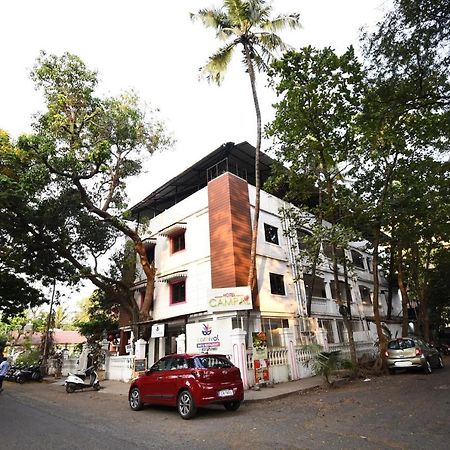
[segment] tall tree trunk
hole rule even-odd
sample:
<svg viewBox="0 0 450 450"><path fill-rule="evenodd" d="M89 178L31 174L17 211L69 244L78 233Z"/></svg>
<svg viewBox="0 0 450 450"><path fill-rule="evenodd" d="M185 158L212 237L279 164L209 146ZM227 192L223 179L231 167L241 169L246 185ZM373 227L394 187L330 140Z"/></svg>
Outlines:
<svg viewBox="0 0 450 450"><path fill-rule="evenodd" d="M312 301L315 283L316 274L317 268L320 252L320 241L314 250L313 265L312 263L311 274L312 278L310 291L307 294L306 304L307 308L307 314L310 318L312 314ZM319 188L319 208L322 204L322 193ZM322 223L323 214L320 209L319 219Z"/></svg>
<svg viewBox="0 0 450 450"><path fill-rule="evenodd" d="M353 325L350 317L350 313L343 301L339 287L339 273L337 253L337 246L333 241L331 245L332 251L332 262L334 279L334 283L336 294L336 300L339 307L339 311L342 316L347 332L349 341L349 347L351 360L356 370L357 364L356 348L353 333ZM326 160L322 152L322 163L327 185L327 194L329 205L331 208L331 222L334 227L337 221L336 219L333 184L332 180L328 172Z"/></svg>
<svg viewBox="0 0 450 450"><path fill-rule="evenodd" d="M398 283L401 294L402 314L403 315L402 322L402 337L408 336L408 308L409 300L407 291L404 279L403 260L403 250L401 245L399 245L397 251L397 259L398 279Z"/></svg>
<svg viewBox="0 0 450 450"><path fill-rule="evenodd" d="M312 301L315 283L316 274L317 270L317 264L319 256L320 251L320 247L319 245L315 251L313 262L311 269L311 286L308 292L307 293L306 305L307 309L307 316L311 318L312 312Z"/></svg>
<svg viewBox="0 0 450 450"><path fill-rule="evenodd" d="M388 293L386 301L387 301L387 319L392 319L393 294L394 288L393 284L394 284L395 252L395 246L393 242L391 242L389 256L389 265L388 288Z"/></svg>
<svg viewBox="0 0 450 450"><path fill-rule="evenodd" d="M350 312L348 309L347 305L344 304L339 287L339 273L336 250L336 245L332 243L332 262L334 279L334 283L336 295L336 300L339 307L339 311L343 319L343 321L347 331L349 342L349 347L351 360L356 369L357 363L357 359L356 350L353 333L353 325L350 316Z"/></svg>
<svg viewBox="0 0 450 450"><path fill-rule="evenodd" d="M374 286L373 297L373 306L374 318L378 337L379 345L379 355L382 367L384 367L385 356L385 352L387 347L387 340L382 328L379 307L379 294L380 290L379 285L379 273L378 269L379 263L379 251L380 235L381 231L378 223L374 231L373 254L373 282Z"/></svg>
<svg viewBox="0 0 450 450"><path fill-rule="evenodd" d="M428 275L431 259L431 246L428 246L425 257L424 271L420 290L421 296L420 300L421 306L421 312L423 327L423 336L425 341L430 342L431 335L430 334L430 325L428 305L428 294L427 283Z"/></svg>
<svg viewBox="0 0 450 450"><path fill-rule="evenodd" d="M347 261L345 254L344 255L343 262L344 276L344 280L346 293L346 297L347 301L346 300L348 310L349 310L350 319L352 319L351 306L351 292L348 280L348 276Z"/></svg>
<svg viewBox="0 0 450 450"><path fill-rule="evenodd" d="M249 45L244 45L244 52L246 60L248 72L250 80L256 116L256 135L255 158L255 204L252 228L252 235L250 255L250 263L248 281L248 285L252 288L252 293L257 286L256 259L257 236L260 211L260 160L261 138L261 113L256 88L256 79L252 60L251 57ZM254 300L254 306L256 306L256 297Z"/></svg>
<svg viewBox="0 0 450 450"><path fill-rule="evenodd" d="M256 88L256 79L249 46L244 43L244 51L251 87L256 116L256 135L255 158L255 203L252 230L250 256L250 262L248 280L247 284L251 288L253 309L259 308L257 282L256 257L257 239L260 210L260 160L261 138L261 113ZM251 311L249 310L247 314L247 347L251 347L250 330Z"/></svg>

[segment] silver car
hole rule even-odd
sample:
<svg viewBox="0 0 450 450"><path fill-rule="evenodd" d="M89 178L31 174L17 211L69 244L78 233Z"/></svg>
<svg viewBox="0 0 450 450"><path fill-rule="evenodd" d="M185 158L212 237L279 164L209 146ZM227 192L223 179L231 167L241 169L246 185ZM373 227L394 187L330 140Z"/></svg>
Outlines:
<svg viewBox="0 0 450 450"><path fill-rule="evenodd" d="M427 374L431 373L433 368L444 368L443 360L439 351L422 340L414 337L404 337L389 341L385 353L387 366L391 374L400 369L421 368Z"/></svg>

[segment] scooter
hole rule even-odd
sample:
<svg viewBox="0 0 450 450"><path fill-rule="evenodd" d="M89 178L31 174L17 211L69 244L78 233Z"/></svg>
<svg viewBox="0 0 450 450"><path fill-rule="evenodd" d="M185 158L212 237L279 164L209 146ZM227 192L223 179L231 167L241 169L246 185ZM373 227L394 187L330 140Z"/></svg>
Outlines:
<svg viewBox="0 0 450 450"><path fill-rule="evenodd" d="M37 365L26 366L19 370L14 374L15 378L15 381L21 384L28 380L41 381L43 377L41 367L40 365L36 364Z"/></svg>
<svg viewBox="0 0 450 450"><path fill-rule="evenodd" d="M91 366L82 373L80 374L73 374L69 372L67 379L65 381L66 393L72 393L78 390L88 388L92 388L97 391L101 389L98 377L94 367L95 366Z"/></svg>

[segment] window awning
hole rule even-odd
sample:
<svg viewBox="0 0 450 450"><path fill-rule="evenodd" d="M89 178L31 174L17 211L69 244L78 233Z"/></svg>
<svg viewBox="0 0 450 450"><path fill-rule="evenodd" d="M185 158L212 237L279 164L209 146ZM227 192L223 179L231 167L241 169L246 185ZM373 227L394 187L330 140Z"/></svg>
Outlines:
<svg viewBox="0 0 450 450"><path fill-rule="evenodd" d="M186 223L182 222L178 222L176 223L171 225L159 231L158 234L162 236L167 237L174 236L181 233L186 230Z"/></svg>
<svg viewBox="0 0 450 450"><path fill-rule="evenodd" d="M182 270L184 271L179 271L171 273L164 275L159 275L157 276L157 280L161 282L167 282L165 283L171 282L177 280L185 279L187 276L187 270Z"/></svg>
<svg viewBox="0 0 450 450"><path fill-rule="evenodd" d="M156 246L157 240L156 242L156 238L148 238L143 240L143 244L147 247L149 247Z"/></svg>

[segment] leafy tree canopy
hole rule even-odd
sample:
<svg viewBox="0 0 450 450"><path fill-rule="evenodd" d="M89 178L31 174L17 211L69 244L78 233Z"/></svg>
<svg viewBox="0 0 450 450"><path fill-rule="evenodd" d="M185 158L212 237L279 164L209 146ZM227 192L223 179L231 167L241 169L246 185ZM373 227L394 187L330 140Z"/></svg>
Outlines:
<svg viewBox="0 0 450 450"><path fill-rule="evenodd" d="M16 265L9 264L15 274L29 273L47 282L53 278L66 283L75 283L82 278L87 279L108 294L108 298L121 302L134 318L139 312L129 290L130 283L134 282L134 271L125 283L121 277L124 259L123 252L110 251L123 246L123 240L128 237L138 249L142 242L133 225L128 222L125 186L127 178L141 173L143 161L154 151L167 148L171 142L155 112L142 105L135 93L130 93L104 98L96 96L97 74L87 68L77 56L67 53L57 56L42 52L31 74L36 86L44 95L46 110L36 116L33 126L33 134L20 137L15 145L4 144L2 148L1 184L2 230L4 241L10 244L10 248L23 247L24 251L16 257Z"/></svg>

